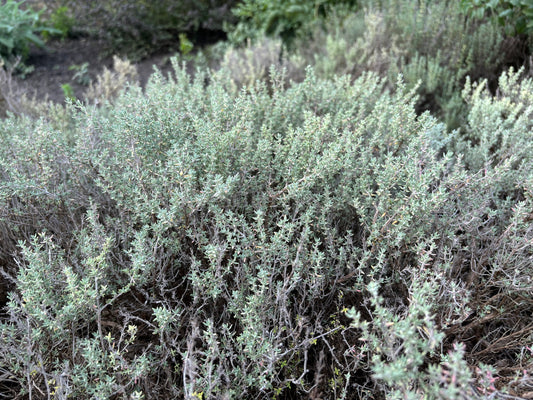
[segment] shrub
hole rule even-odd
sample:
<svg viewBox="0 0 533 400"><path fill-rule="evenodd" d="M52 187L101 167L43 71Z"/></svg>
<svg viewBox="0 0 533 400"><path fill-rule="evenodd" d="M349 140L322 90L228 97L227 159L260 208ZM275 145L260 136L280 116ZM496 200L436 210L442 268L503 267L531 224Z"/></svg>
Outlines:
<svg viewBox="0 0 533 400"><path fill-rule="evenodd" d="M69 106L67 112L74 122L58 131L51 120L7 119L1 123L0 170L0 258L10 282L10 295L0 325L1 390L14 399L25 395L85 398L207 398L377 398L456 398L507 391L520 394L531 383L528 374L494 388L493 376L509 377L516 372L496 368L503 359L531 372L533 363L526 350L531 333L531 224L527 223L532 205L531 152L502 141L475 140L479 123L491 129L501 122L502 135L508 134L525 143L530 139L530 80L521 81L513 72L502 77L501 97L492 97L482 89L465 91L471 125L462 133L449 134L443 125L428 114L415 115L416 94L399 79L393 92L374 72L322 81L310 68L303 82L286 87L282 74L272 69L269 86L259 81L237 93L230 77L198 71L193 80L174 60L174 76L153 75L144 91L133 84L110 104ZM480 168L476 153L490 155Z"/></svg>
<svg viewBox="0 0 533 400"><path fill-rule="evenodd" d="M52 31L50 32L45 29L43 32L43 37L57 36L64 39L73 34L73 29L76 24L76 20L71 16L68 7L62 6L54 9L50 14L48 18L44 25L52 28Z"/></svg>
<svg viewBox="0 0 533 400"><path fill-rule="evenodd" d="M481 319L476 318L456 337L463 341L474 330L491 344L479 346L469 342L473 357L492 365L503 354L513 354L513 359L506 362L510 366L523 367L520 373L503 369L498 370L501 380L515 373L514 390L524 390L520 386L529 381L527 377L521 376L522 382L516 377L531 368L531 362L520 356L525 350L526 342L531 339L525 308L531 307L531 259L532 255L531 240L533 232L531 222L531 185L532 157L531 92L533 85L532 79L520 79L520 75L511 71L501 76L498 96L491 96L483 82L474 90L467 84L464 94L469 106L468 126L465 135L458 140L458 149L464 149L464 162L471 171L477 171L475 181L483 177L493 177L492 182L478 186L478 193L485 193L478 198L463 192L456 206L462 211L450 229L455 229L455 239L460 243L472 243L469 249L475 255L469 267L460 250L454 258L454 274L464 277L465 288L472 288L472 297L478 305L477 313ZM503 321L514 328L499 329ZM520 298L519 303L513 303L510 298Z"/></svg>
<svg viewBox="0 0 533 400"><path fill-rule="evenodd" d="M20 103L21 90L17 88L14 82L13 83L12 72L13 68L5 69L3 62L0 62L0 117L3 118L7 116L7 112L15 113L19 113L21 108Z"/></svg>
<svg viewBox="0 0 533 400"><path fill-rule="evenodd" d="M104 67L103 72L96 77L96 82L92 82L82 97L88 102L97 104L106 101L111 101L123 91L129 83L133 84L137 83L137 69L127 60L122 60L116 56L113 57L113 72Z"/></svg>
<svg viewBox="0 0 533 400"><path fill-rule="evenodd" d="M464 122L465 108L459 93L468 75L474 80L484 77L495 83L502 69L502 36L492 24L465 18L458 3L454 1L388 1L362 2L363 9L351 14L332 14L332 19L326 26L331 28L323 32L317 30L311 45L302 42L299 47L305 59L312 59L318 75L331 77L336 74L350 74L355 77L368 70L374 71L394 82L398 73L402 73L409 88L418 86L419 100L416 112L428 110L445 121L450 128L457 128Z"/></svg>
<svg viewBox="0 0 533 400"><path fill-rule="evenodd" d="M238 18L238 24L230 30L230 39L235 43L239 43L265 35L276 38L280 37L285 45L290 45L297 35L302 35L320 17L324 17L328 11L335 7L346 5L355 6L356 1L350 0L299 0L283 1L279 0L271 1L263 0L259 1L245 0L236 5L233 11Z"/></svg>
<svg viewBox="0 0 533 400"><path fill-rule="evenodd" d="M224 75L230 78L234 85L236 92L244 86L249 87L254 86L257 80L268 82L270 74L269 73L271 66L276 66L279 70L283 70L284 80L289 85L291 80L301 82L304 77L303 73L305 60L294 57L284 57L280 58L283 46L282 41L265 38L251 42L251 41L245 46L238 47L232 46L226 46L220 61L218 75Z"/></svg>
<svg viewBox="0 0 533 400"><path fill-rule="evenodd" d="M0 5L0 58L6 63L12 63L17 56L24 58L28 54L30 42L40 46L44 46L44 42L36 35L43 29L38 27L39 13L29 9L24 9L20 7L23 1L7 0L4 4Z"/></svg>
<svg viewBox="0 0 533 400"><path fill-rule="evenodd" d="M497 19L498 23L504 27L507 33L513 35L533 32L533 5L529 0L478 0L474 1L470 0L462 0L461 5L464 11L473 16L479 18L486 17L488 13L489 16Z"/></svg>

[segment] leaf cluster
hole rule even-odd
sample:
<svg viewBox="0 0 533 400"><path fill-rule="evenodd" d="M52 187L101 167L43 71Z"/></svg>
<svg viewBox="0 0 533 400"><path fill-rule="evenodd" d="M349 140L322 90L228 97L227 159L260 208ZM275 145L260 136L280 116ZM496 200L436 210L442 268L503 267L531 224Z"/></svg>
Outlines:
<svg viewBox="0 0 533 400"><path fill-rule="evenodd" d="M280 37L285 44L290 46L296 37L303 34L315 22L320 18L324 18L327 12L332 10L332 8L346 5L355 6L356 2L349 0L324 0L258 1L244 0L236 5L232 12L239 18L236 26L230 29L230 39L235 43L240 43L248 39L255 39L263 35L274 37Z"/></svg>
<svg viewBox="0 0 533 400"><path fill-rule="evenodd" d="M511 35L516 35L525 33L530 34L533 32L533 3L528 0L461 0L461 8L467 13L477 18L482 18L488 16L497 20L500 25L504 27L507 33Z"/></svg>
<svg viewBox="0 0 533 400"><path fill-rule="evenodd" d="M40 13L28 8L24 10L21 6L24 1L7 0L4 4L0 5L0 57L5 63L13 62L17 56L26 57L28 53L30 42L42 47L45 43L36 35L44 29L38 25Z"/></svg>

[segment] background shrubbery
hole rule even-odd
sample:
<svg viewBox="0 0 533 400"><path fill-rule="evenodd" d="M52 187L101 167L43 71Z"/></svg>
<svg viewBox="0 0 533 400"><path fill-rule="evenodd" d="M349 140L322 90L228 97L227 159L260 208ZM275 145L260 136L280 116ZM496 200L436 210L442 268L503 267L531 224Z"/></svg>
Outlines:
<svg viewBox="0 0 533 400"><path fill-rule="evenodd" d="M471 15L477 18L481 19L488 16L497 20L500 25L504 27L507 32L513 35L533 32L533 3L527 0L462 0L461 3L463 9Z"/></svg>
<svg viewBox="0 0 533 400"><path fill-rule="evenodd" d="M278 38L258 39L242 49L219 44L220 69L197 69L193 78L175 57L171 75L154 74L144 89L136 81L136 71L128 62L115 59L114 71L107 71L88 89L85 101L39 112L41 116L12 116L0 122L0 260L2 268L0 339L0 392L10 398L74 398L78 399L225 398L466 399L528 396L533 390L533 296L533 81L525 69L506 68L509 60L500 54L507 36L488 20L474 21L446 2L383 1L349 12L340 7L328 16L337 29L314 31L314 39L295 37L290 51ZM278 65L267 69L261 59ZM310 59L315 66L302 70Z"/></svg>
<svg viewBox="0 0 533 400"><path fill-rule="evenodd" d="M285 44L290 46L297 37L307 37L312 27L316 27L318 21L323 19L329 13L340 7L354 9L358 3L353 0L318 0L314 1L302 0L292 0L288 1L276 0L272 1L264 0L256 1L244 0L236 5L234 13L239 20L236 26L230 29L230 39L234 42L240 42L260 37L264 35L279 37L283 40Z"/></svg>
<svg viewBox="0 0 533 400"><path fill-rule="evenodd" d="M97 1L55 0L58 6L63 7L65 17L75 18L76 23L72 29L72 34L80 34L96 36L106 40L112 51L126 53L135 58L141 58L152 52L170 47L177 42L179 33L187 33L199 41L211 31L216 36L220 36L224 22L231 23L234 19L231 9L237 1L208 0L198 1L182 1L164 0L151 2L142 0L134 1L113 0ZM56 15L56 19L62 24L66 19ZM204 31L203 35L195 36L199 30Z"/></svg>
<svg viewBox="0 0 533 400"><path fill-rule="evenodd" d="M30 8L26 9L21 6L22 2L13 0L7 0L0 5L0 64L9 68L17 67L20 73L27 73L31 69L23 68L24 64L19 62L27 57L31 44L42 46L45 44L38 35L44 30L39 25L39 13Z"/></svg>
<svg viewBox="0 0 533 400"><path fill-rule="evenodd" d="M331 77L341 74L349 74L356 78L365 71L373 71L393 83L400 72L409 88L417 86L418 100L416 107L417 112L428 110L443 120L452 129L460 127L465 121L466 108L460 94L467 76L474 80L486 78L492 90L496 88L498 76L509 66L519 67L528 62L530 37L508 37L499 25L488 19L465 18L465 6L455 1L429 1L411 2L387 0L383 1L358 2L358 7L350 9L339 7L330 13L324 29L319 29L316 23L307 29L315 33L313 37L291 37L294 50L286 54L279 50L282 65L287 66L291 79L300 80L302 67L309 64L314 65L318 76ZM246 51L246 64L252 65L265 58L265 44L261 41ZM244 77L248 77L249 69L245 69Z"/></svg>

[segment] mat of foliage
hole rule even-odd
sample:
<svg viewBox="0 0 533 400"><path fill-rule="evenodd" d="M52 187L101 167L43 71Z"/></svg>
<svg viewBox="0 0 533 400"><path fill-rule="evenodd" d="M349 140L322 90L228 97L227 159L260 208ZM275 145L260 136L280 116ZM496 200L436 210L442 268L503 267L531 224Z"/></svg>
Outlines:
<svg viewBox="0 0 533 400"><path fill-rule="evenodd" d="M492 96L483 84L467 84L462 94L468 108L468 124L453 133L427 113L416 116L414 91L406 90L400 78L393 93L373 73L364 73L354 82L349 76L320 81L309 68L304 81L285 88L282 73L272 70L269 84L261 83L236 91L226 72L196 74L193 81L176 62L174 78L154 74L144 92L134 85L112 103L95 107L78 104L39 120L9 118L0 123L0 254L4 305L0 325L0 393L9 398L105 399L358 398L450 399L524 395L533 390L532 318L533 232L533 82L511 71L500 77L498 96Z"/></svg>

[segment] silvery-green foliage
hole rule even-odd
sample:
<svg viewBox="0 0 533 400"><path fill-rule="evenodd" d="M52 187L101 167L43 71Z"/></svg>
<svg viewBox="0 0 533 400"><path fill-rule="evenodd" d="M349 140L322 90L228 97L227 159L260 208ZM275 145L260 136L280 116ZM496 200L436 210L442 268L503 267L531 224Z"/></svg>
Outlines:
<svg viewBox="0 0 533 400"><path fill-rule="evenodd" d="M6 318L1 321L0 357L2 368L9 373L12 398L28 392L77 397L212 398L306 396L355 398L376 395L439 398L466 397L476 376L466 365L466 358L491 364L490 347L475 349L463 322L470 312L484 313L496 304L490 294L499 288L522 297L522 303L497 303L503 312L488 322L503 323L506 309L520 314L527 325L528 286L531 228L527 223L532 181L525 150L506 157L510 144L492 150L482 168L468 138L487 134L475 130L475 121L487 121L487 128L500 126L489 114L498 109L507 110L505 96L528 99L512 74L502 77L502 98L476 92L470 97L472 125L452 135L430 114L415 115L416 94L399 77L392 92L375 72L323 80L310 67L303 82L286 87L283 73L272 68L268 84L259 81L237 92L231 78L222 74L198 71L192 79L176 61L173 75L153 74L144 91L133 85L111 104L70 106L71 129L56 131L48 121L8 120L2 122L3 144L0 148L2 260L12 283ZM509 119L509 131L526 146L527 119L519 117L529 105ZM528 327L516 324L506 331L480 327L489 345ZM517 263L520 274L509 280L510 263ZM511 349L519 352L526 345L518 339ZM355 323L344 314L351 308Z"/></svg>
<svg viewBox="0 0 533 400"><path fill-rule="evenodd" d="M468 170L473 172L464 187L453 188L462 195L457 202L457 209L463 217L454 220L460 224L454 226L468 235L474 235L479 239L494 241L499 245L485 246L478 256L479 260L478 273L497 287L508 287L521 292L530 290L531 258L531 239L532 231L530 222L531 216L527 210L531 208L531 185L533 161L533 100L532 96L533 84L531 78L523 77L523 71L516 72L511 69L500 76L497 94L493 97L489 92L484 81L476 84L466 83L463 95L468 105L468 123L458 135L449 148L462 155L462 162ZM478 187L476 192L472 192L472 186Z"/></svg>
<svg viewBox="0 0 533 400"><path fill-rule="evenodd" d="M438 295L438 286L440 278L438 274L430 273L425 268L431 257L431 252L421 252L419 274L414 274L409 290L409 303L405 308L395 309L388 306L385 299L380 293L380 285L378 281L370 282L367 287L370 296L369 301L372 316L371 322L362 320L360 313L353 308L346 313L355 321L351 324L362 331L360 340L363 344L359 351L368 356L367 365L372 371L374 379L382 391L392 398L415 399L421 398L442 399L472 398L474 394L469 385L471 375L464 357L464 350L457 346L445 357L434 357L439 353L444 335L436 324L432 310ZM439 360L426 367L427 360Z"/></svg>
<svg viewBox="0 0 533 400"><path fill-rule="evenodd" d="M364 71L374 71L394 82L398 73L402 73L409 88L418 85L419 100L417 104L417 110L430 110L444 120L451 127L456 128L463 123L464 109L460 96L464 80L468 74L475 79L484 76L490 79L495 79L501 64L501 49L503 38L499 30L490 23L477 21L465 17L458 2L450 1L406 1L388 0L377 2L362 2L362 7L358 12L334 17L326 33L317 31L314 42L311 46L301 45L302 53L310 53L318 74L322 76L331 76L335 74L350 74L357 77Z"/></svg>
<svg viewBox="0 0 533 400"><path fill-rule="evenodd" d="M514 158L512 170L530 166L532 161L533 147L533 82L531 78L522 78L523 71L516 72L511 69L500 76L497 96L492 96L488 90L486 81L472 84L468 79L462 94L469 107L468 122L461 137L460 146L458 150L465 154L467 165L470 169L475 170L481 169L487 164L494 166Z"/></svg>

